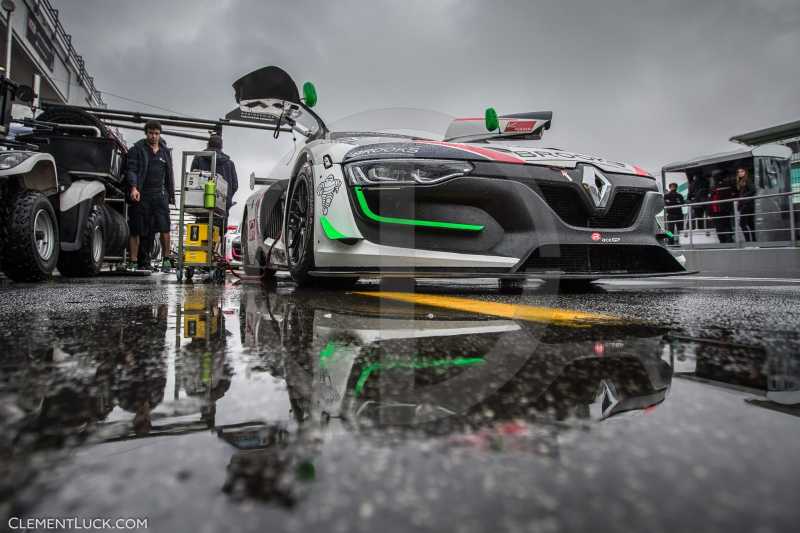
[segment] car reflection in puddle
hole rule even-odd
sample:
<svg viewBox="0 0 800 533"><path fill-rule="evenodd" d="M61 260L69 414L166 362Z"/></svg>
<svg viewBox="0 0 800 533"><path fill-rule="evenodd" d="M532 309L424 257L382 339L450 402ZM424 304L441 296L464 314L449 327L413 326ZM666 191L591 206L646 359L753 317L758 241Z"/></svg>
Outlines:
<svg viewBox="0 0 800 533"><path fill-rule="evenodd" d="M380 441L397 437L426 439L439 437L443 446L474 446L481 449L527 449L536 453L557 454L556 433L585 419L598 420L654 407L666 399L672 373L670 365L661 359L663 330L645 325L578 328L505 319L353 295L329 294L323 302L299 292L268 293L249 291L242 295L240 314L242 344L245 352L257 358L256 368L285 378L294 423L292 427L264 424L234 429L220 428L218 435L241 450L230 461L225 491L239 495L252 495L294 504L304 483L314 478L314 457L325 442L348 431Z"/></svg>

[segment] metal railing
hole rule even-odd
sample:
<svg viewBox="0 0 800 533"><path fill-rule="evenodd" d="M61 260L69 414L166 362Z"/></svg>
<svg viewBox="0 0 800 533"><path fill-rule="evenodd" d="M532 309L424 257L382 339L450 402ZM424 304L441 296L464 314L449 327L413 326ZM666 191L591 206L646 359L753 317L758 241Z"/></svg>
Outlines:
<svg viewBox="0 0 800 533"><path fill-rule="evenodd" d="M798 224L795 218L795 213L800 213L800 209L794 207L795 197L800 198L800 191L767 194L713 201L698 202L664 207L664 226L673 236L669 244L673 246L705 247L709 246L742 247L750 243L754 246L798 246ZM788 207L784 210L780 204L774 210L764 210L748 209L742 210L742 202L753 202L769 199L787 198ZM695 234L697 230L703 230L712 242L695 243ZM764 216L771 216L770 221L781 220L785 225L770 224L770 227L757 227L764 222ZM681 217L670 219L669 212L680 209ZM684 233L689 241L682 241ZM761 218L761 223L757 223L756 217ZM711 209L715 205L720 209Z"/></svg>

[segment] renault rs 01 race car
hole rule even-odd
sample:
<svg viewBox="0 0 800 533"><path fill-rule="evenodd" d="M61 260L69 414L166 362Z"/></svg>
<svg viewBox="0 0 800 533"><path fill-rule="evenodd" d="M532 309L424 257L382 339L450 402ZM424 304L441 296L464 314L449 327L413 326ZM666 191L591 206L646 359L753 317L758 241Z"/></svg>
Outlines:
<svg viewBox="0 0 800 533"><path fill-rule="evenodd" d="M275 124L275 135L288 130L305 136L305 142L267 178L251 178L251 185L268 185L248 198L242 220L242 260L246 274L272 277L277 270L287 270L299 285L323 282L346 285L362 277L497 277L504 288L516 288L527 277L584 282L601 278L682 274L686 269L659 243L656 216L664 204L654 178L640 167L558 149L533 147L520 141L539 140L552 121L551 111L498 116L490 107L483 118L454 119L442 140L388 133L331 131L311 108L317 101L316 89L308 82L303 87L303 98L291 77L278 67L265 67L241 78L233 84L238 105L226 118Z"/></svg>

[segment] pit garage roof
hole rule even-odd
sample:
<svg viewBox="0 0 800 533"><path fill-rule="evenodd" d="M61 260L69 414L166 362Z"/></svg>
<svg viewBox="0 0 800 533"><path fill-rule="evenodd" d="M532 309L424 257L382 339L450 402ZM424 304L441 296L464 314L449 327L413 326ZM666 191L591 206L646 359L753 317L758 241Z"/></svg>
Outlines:
<svg viewBox="0 0 800 533"><path fill-rule="evenodd" d="M752 146L791 139L800 137L800 120L791 122L737 135L730 138L730 141Z"/></svg>
<svg viewBox="0 0 800 533"><path fill-rule="evenodd" d="M678 172L694 168L722 163L746 158L751 156L751 149L743 147L733 151L701 156L689 160L671 163L662 167L662 172Z"/></svg>
<svg viewBox="0 0 800 533"><path fill-rule="evenodd" d="M767 144L751 148L749 147L741 147L736 150L697 157L689 160L671 163L662 167L662 172L679 172L691 169L719 164L758 156L790 159L792 152L788 147L777 144Z"/></svg>

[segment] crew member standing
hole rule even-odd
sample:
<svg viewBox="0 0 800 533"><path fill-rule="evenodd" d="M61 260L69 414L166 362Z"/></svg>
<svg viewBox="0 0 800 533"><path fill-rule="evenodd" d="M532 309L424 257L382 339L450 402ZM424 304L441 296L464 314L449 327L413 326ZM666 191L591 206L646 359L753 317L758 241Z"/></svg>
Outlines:
<svg viewBox="0 0 800 533"><path fill-rule="evenodd" d="M728 176L720 173L714 180L714 186L712 187L711 198L712 203L709 206L709 213L720 243L729 243L734 242L733 203L725 201L733 198L733 191Z"/></svg>
<svg viewBox="0 0 800 533"><path fill-rule="evenodd" d="M747 242L752 242L756 240L755 227L755 201L752 199L747 199L756 195L756 191L752 180L750 180L747 169L741 167L737 169L736 186L736 197L746 199L738 201L739 225Z"/></svg>
<svg viewBox="0 0 800 533"><path fill-rule="evenodd" d="M167 272L170 267L170 221L169 204L175 204L173 171L171 153L161 135L162 127L158 121L149 120L144 127L145 138L139 141L129 150L126 174L130 189L129 225L130 229L129 247L130 251L130 268L134 268L138 261L140 242L141 238L151 238L156 233L160 234L163 259L162 270Z"/></svg>
<svg viewBox="0 0 800 533"><path fill-rule="evenodd" d="M676 240L675 235L679 234L683 229L683 207L677 207L685 204L684 196L677 192L677 184L673 182L668 185L669 190L664 196L664 202L666 207L672 207L666 210L667 229L672 235L669 239L669 244L675 244Z"/></svg>
<svg viewBox="0 0 800 533"><path fill-rule="evenodd" d="M688 198L691 203L707 202L709 199L709 183L707 178L708 177L698 174L689 179L689 193ZM707 229L707 221L708 205L699 205L692 207L692 217L695 222L692 229Z"/></svg>
<svg viewBox="0 0 800 533"><path fill-rule="evenodd" d="M233 199L234 195L238 189L238 179L234 163L229 156L222 151L223 141L221 136L214 134L209 137L206 150L217 152L216 161L216 173L221 175L227 181L227 197L226 214L233 205ZM191 170L211 171L211 158L206 156L194 158L191 166Z"/></svg>

